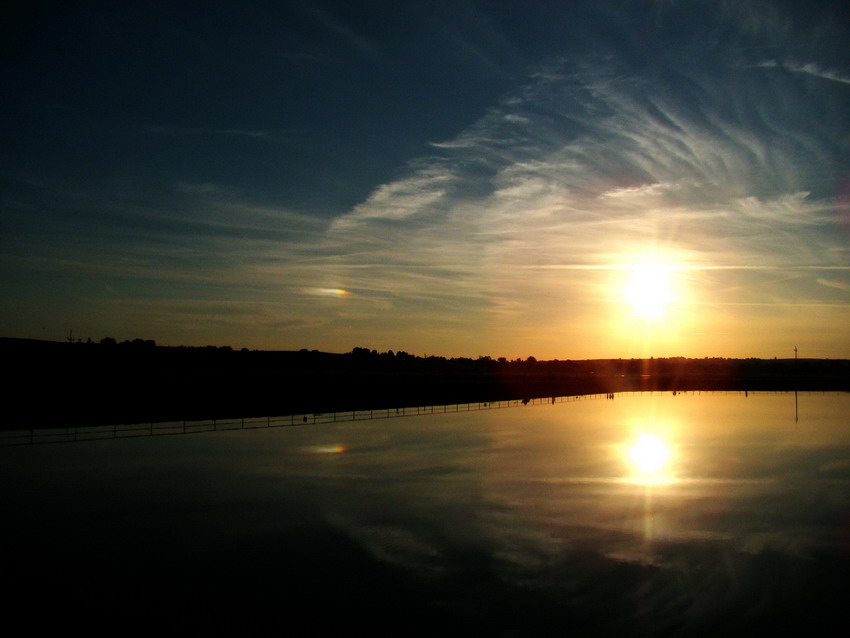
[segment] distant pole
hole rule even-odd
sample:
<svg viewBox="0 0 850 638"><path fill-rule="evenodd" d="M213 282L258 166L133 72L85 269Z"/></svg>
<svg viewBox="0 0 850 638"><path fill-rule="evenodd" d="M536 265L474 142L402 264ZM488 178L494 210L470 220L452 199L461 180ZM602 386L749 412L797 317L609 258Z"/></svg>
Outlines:
<svg viewBox="0 0 850 638"><path fill-rule="evenodd" d="M73 342L73 330L71 329L69 333L68 341L71 343Z"/></svg>
<svg viewBox="0 0 850 638"><path fill-rule="evenodd" d="M797 423L799 415L798 408L798 394L796 382L798 380L795 378L795 423ZM795 377L797 373L797 358L798 350L797 346L794 347L795 357Z"/></svg>

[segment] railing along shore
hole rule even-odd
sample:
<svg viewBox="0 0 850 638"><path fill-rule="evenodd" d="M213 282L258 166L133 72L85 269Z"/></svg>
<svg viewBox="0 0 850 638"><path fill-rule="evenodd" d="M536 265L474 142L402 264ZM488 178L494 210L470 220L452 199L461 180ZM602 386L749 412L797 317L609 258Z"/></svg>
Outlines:
<svg viewBox="0 0 850 638"><path fill-rule="evenodd" d="M668 394L670 391L626 391L626 392L571 395L553 397L505 400L482 402L327 412L319 412L274 416L158 422L149 423L59 427L45 428L19 428L0 431L0 447L53 443L63 443L159 436L228 431L277 428L430 415L510 408L532 405L552 404L650 394ZM711 394L757 394L753 391L717 390L692 390L688 391L673 391L672 394L692 395ZM758 391L758 394L790 394L794 391Z"/></svg>

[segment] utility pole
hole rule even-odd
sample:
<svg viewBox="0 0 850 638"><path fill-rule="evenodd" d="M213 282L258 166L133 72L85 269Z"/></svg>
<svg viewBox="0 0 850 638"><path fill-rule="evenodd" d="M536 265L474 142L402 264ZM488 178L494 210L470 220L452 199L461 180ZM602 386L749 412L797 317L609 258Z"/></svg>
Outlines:
<svg viewBox="0 0 850 638"><path fill-rule="evenodd" d="M795 423L797 423L799 415L798 409L798 405L797 376L798 372L797 367L797 356L798 350L796 345L794 346L795 358L794 374L795 378Z"/></svg>

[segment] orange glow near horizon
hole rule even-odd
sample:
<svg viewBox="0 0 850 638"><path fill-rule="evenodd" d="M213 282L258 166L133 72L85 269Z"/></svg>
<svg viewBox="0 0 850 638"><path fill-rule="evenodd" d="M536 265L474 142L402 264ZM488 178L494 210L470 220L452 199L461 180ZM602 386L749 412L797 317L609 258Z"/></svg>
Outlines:
<svg viewBox="0 0 850 638"><path fill-rule="evenodd" d="M693 342L694 335L701 332L700 319L692 306L694 295L690 289L695 281L686 273L693 269L671 255L646 254L624 259L618 264L610 266L610 275L605 284L604 298L609 302L607 316L607 342L612 352L630 353L626 356L685 356Z"/></svg>

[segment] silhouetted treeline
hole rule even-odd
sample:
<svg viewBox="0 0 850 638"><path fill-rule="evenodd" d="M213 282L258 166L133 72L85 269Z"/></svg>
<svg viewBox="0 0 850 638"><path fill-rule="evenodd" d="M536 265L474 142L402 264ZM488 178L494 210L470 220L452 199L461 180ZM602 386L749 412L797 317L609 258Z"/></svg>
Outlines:
<svg viewBox="0 0 850 638"><path fill-rule="evenodd" d="M850 360L683 358L538 361L532 357L516 359L421 357L402 352L381 352L358 347L344 354L309 351L256 351L226 347L163 347L150 340L117 341L107 338L98 343L70 343L0 338L0 348L13 378L6 383L11 417L4 422L6 428L128 423L295 414L519 399L644 390L850 390Z"/></svg>

